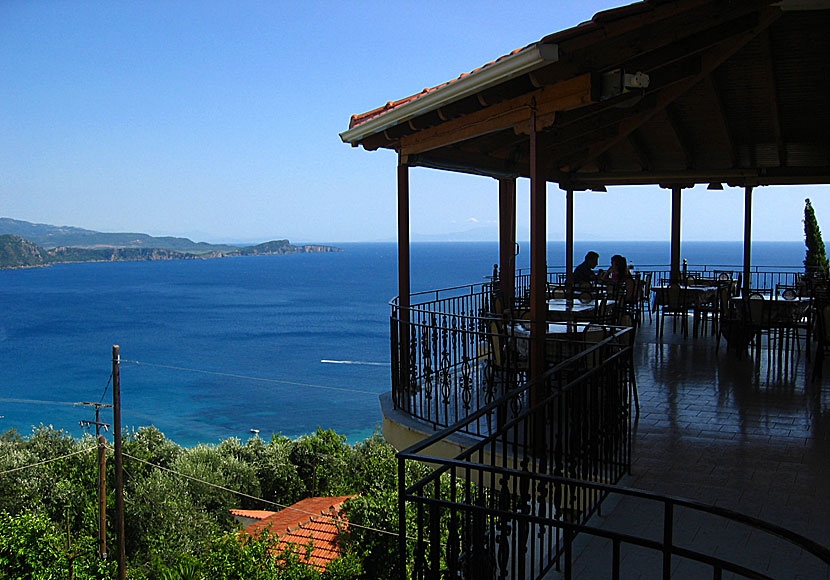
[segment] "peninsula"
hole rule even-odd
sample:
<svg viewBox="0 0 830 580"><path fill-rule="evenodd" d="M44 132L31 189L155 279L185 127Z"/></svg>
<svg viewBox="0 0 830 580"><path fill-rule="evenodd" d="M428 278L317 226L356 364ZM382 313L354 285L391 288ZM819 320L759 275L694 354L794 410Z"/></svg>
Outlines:
<svg viewBox="0 0 830 580"><path fill-rule="evenodd" d="M136 233L105 233L73 227L38 224L7 218L0 218L0 268L32 267L71 262L129 261L219 258L223 257L328 252L340 252L339 248L323 245L293 245L287 240L276 240L245 247L195 242L187 238L173 237L157 237Z"/></svg>

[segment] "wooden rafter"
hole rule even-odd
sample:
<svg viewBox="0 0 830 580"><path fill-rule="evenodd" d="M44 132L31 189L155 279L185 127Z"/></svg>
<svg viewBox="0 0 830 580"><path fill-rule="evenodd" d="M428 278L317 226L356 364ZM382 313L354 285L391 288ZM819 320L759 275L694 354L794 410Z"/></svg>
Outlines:
<svg viewBox="0 0 830 580"><path fill-rule="evenodd" d="M640 127L662 111L704 78L779 18L782 13L777 9L767 9L762 14L756 27L733 38L726 40L715 48L709 50L702 56L700 72L686 80L674 84L660 92L657 105L652 109L633 119L620 123L616 136L601 142L596 143L584 151L565 161L561 169L573 172L594 161L597 156L613 147L628 136L632 131Z"/></svg>
<svg viewBox="0 0 830 580"><path fill-rule="evenodd" d="M668 121L673 133L684 156L685 160L685 166L688 170L694 168L694 150L676 107L674 104L669 104L665 110Z"/></svg>
<svg viewBox="0 0 830 580"><path fill-rule="evenodd" d="M650 155L641 134L639 130L634 130L628 137L631 145L638 159L642 171L648 171L652 166Z"/></svg>
<svg viewBox="0 0 830 580"><path fill-rule="evenodd" d="M554 35L552 42L559 42L562 55L559 62L534 72L534 82L544 85L555 83L565 78L591 70L596 71L607 70L640 58L649 59L660 51L684 39L692 39L700 34L701 40L697 46L690 40L686 53L668 57L660 66L667 64L673 59L687 56L723 39L742 32L742 22L757 25L753 18L758 5L744 2L722 2L718 0L698 2L692 6L687 2L679 11L669 1L622 23L609 23L600 31L582 34L576 38L559 40ZM709 39L707 31L716 28L721 33L716 39ZM723 23L732 23L728 29L718 29ZM642 64L657 67L658 63L651 61ZM629 34L636 31L636 38Z"/></svg>
<svg viewBox="0 0 830 580"><path fill-rule="evenodd" d="M765 30L761 37L761 49L765 66L765 72L767 77L766 90L767 97L771 113L769 116L773 126L773 130L777 147L780 166L787 166L787 162L786 149L782 133L781 113L777 96L777 84L776 75L773 67L772 50L772 40L768 30Z"/></svg>
<svg viewBox="0 0 830 580"><path fill-rule="evenodd" d="M552 86L546 87L522 96L502 102L424 130L414 134L401 137L401 152L406 155L421 153L474 138L508 128L514 128L519 132L529 132L530 110L535 107L537 116L537 130L553 123L557 111L589 104L591 100L591 76L586 74Z"/></svg>
<svg viewBox="0 0 830 580"><path fill-rule="evenodd" d="M715 105L716 117L715 121L720 129L723 136L728 146L728 150L730 162L730 167L737 167L738 156L728 116L722 94L713 73L705 78L705 84L711 96L712 101Z"/></svg>

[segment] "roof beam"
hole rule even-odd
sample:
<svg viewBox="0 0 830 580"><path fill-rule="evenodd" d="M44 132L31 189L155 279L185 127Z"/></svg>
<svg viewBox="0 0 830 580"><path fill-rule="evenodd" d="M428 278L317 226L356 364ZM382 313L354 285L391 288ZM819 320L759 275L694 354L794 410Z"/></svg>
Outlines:
<svg viewBox="0 0 830 580"><path fill-rule="evenodd" d="M581 172L570 175L572 186L577 184L585 188L600 185L635 185L677 183L704 183L719 182L734 187L743 187L747 185L789 185L812 184L830 184L830 166L823 167L797 167L754 169L712 169L646 172L635 171L627 172Z"/></svg>
<svg viewBox="0 0 830 580"><path fill-rule="evenodd" d="M712 99L715 105L715 109L717 114L717 124L720 128L724 138L727 143L730 162L730 167L736 167L738 162L738 156L731 128L730 127L729 120L722 94L713 73L705 78L705 84L712 95Z"/></svg>
<svg viewBox="0 0 830 580"><path fill-rule="evenodd" d="M560 83L537 90L525 95L499 103L421 131L417 133L400 137L400 152L405 155L414 155L512 127L519 132L529 131L530 109L535 106L537 114L537 131L542 129L553 123L557 112L591 103L591 78L588 73Z"/></svg>
<svg viewBox="0 0 830 580"><path fill-rule="evenodd" d="M559 167L564 171L574 172L588 163L593 161L597 156L613 147L628 136L631 132L640 127L662 111L699 82L766 29L776 20L780 17L781 13L779 9L766 9L762 13L757 26L750 30L727 40L702 55L700 72L683 81L676 83L661 91L658 96L658 101L655 107L636 118L622 122L618 127L618 132L616 136L603 142L593 145L587 150L573 156Z"/></svg>
<svg viewBox="0 0 830 580"><path fill-rule="evenodd" d="M687 3L679 3L684 7L679 11L669 1L634 17L624 19L625 28L613 23L604 24L601 30L581 33L573 38L559 39L560 61L532 72L534 82L544 85L554 83L568 77L587 71L600 71L622 66L632 66L639 70L650 70L702 51L757 24L755 17L759 5L746 2L705 1L689 9ZM683 43L681 51L673 51L671 47L676 43ZM556 33L546 39L557 38Z"/></svg>
<svg viewBox="0 0 830 580"><path fill-rule="evenodd" d="M690 169L694 167L694 151L686 130L683 126L678 112L676 106L672 104L666 107L666 114L669 124L685 158L685 168Z"/></svg>
<svg viewBox="0 0 830 580"><path fill-rule="evenodd" d="M634 130L629 136L629 142L634 150L642 171L648 171L652 166L650 155L641 134L639 130Z"/></svg>
<svg viewBox="0 0 830 580"><path fill-rule="evenodd" d="M766 89L771 114L769 115L773 125L773 130L778 152L779 164L785 167L788 165L787 160L786 149L783 137L782 130L781 113L777 96L777 78L774 70L772 42L769 30L765 30L760 39L761 51L763 55L762 61L765 65L765 70L767 78Z"/></svg>

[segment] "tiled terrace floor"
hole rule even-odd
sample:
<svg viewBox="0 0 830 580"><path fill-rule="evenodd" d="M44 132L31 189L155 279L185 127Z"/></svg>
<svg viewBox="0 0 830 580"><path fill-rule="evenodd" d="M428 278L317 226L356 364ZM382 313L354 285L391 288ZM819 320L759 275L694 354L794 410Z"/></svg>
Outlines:
<svg viewBox="0 0 830 580"><path fill-rule="evenodd" d="M634 438L632 474L620 481L621 485L721 506L786 527L826 546L830 545L830 363L824 362L824 381L810 381L811 366L803 349L789 360L780 360L763 349L758 358L727 352L722 342L717 353L713 336L685 337L667 327L662 340L656 337L654 326L647 321L639 333L636 364L641 409ZM788 550L780 541L762 537L738 526L677 512L681 520L674 529L678 543L748 565L775 578L830 578L827 567L797 551ZM595 516L589 524L659 538L662 533L662 515L632 500L608 499L601 516ZM611 548L601 541L582 535L575 544L574 579L610 579ZM661 555L622 547L622 579L661 578ZM674 559L672 578L712 578L712 569Z"/></svg>

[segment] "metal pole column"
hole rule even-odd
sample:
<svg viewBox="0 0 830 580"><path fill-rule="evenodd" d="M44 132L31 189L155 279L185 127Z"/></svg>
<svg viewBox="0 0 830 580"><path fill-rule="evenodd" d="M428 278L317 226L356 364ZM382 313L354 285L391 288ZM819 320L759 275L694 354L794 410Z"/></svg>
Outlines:
<svg viewBox="0 0 830 580"><path fill-rule="evenodd" d="M547 310L546 295L547 269L546 260L546 193L547 187L544 164L539 151L539 138L536 128L536 113L534 105L531 112L530 153L530 232L531 257L530 302L531 336L529 358L530 382L540 379L545 369L545 343ZM532 408L542 395L541 385L536 385L530 392L530 404ZM541 422L534 427L534 432L544 426Z"/></svg>
<svg viewBox="0 0 830 580"><path fill-rule="evenodd" d="M409 394L410 390L409 379L409 364L410 298L410 243L409 220L409 169L404 157L400 155L397 171L398 219L398 327L399 363L398 367L400 392L393 394L393 399L397 397L397 402L400 408L408 411L410 407Z"/></svg>
<svg viewBox="0 0 830 580"><path fill-rule="evenodd" d="M672 187L672 194L671 219L671 256L670 279L673 281L680 281L681 277L680 271L681 267L681 193L682 189L679 187Z"/></svg>
<svg viewBox="0 0 830 580"><path fill-rule="evenodd" d="M117 534L119 546L118 561L118 580L126 580L126 559L124 513L123 472L121 421L120 372L120 348L117 344L112 349L113 419L115 467L116 474L116 516Z"/></svg>
<svg viewBox="0 0 830 580"><path fill-rule="evenodd" d="M500 289L504 307L509 309L513 306L515 295L515 255L516 233L516 179L499 179L499 233L500 261Z"/></svg>
<svg viewBox="0 0 830 580"><path fill-rule="evenodd" d="M566 251L565 255L566 263L566 280L572 281L574 262L574 193L571 188L566 191Z"/></svg>
<svg viewBox="0 0 830 580"><path fill-rule="evenodd" d="M753 189L750 185L745 188L744 227L743 269L743 280L742 297L748 297L751 287L751 236L752 214L752 193Z"/></svg>

